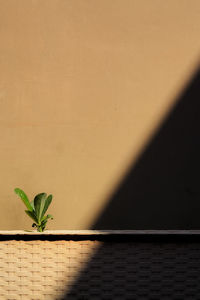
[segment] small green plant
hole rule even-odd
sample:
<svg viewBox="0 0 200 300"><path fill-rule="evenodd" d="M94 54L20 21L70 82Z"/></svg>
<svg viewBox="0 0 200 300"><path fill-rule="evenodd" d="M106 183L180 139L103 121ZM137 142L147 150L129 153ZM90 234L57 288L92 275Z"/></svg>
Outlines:
<svg viewBox="0 0 200 300"><path fill-rule="evenodd" d="M48 198L46 193L41 193L36 195L33 201L30 202L27 196L24 192L24 191L18 188L15 188L15 192L21 199L24 203L28 210L25 210L26 214L34 220L34 222L31 227L36 227L38 232L43 232L45 229L48 219L53 219L53 216L49 214L45 216L45 214L52 200L52 195L49 195Z"/></svg>

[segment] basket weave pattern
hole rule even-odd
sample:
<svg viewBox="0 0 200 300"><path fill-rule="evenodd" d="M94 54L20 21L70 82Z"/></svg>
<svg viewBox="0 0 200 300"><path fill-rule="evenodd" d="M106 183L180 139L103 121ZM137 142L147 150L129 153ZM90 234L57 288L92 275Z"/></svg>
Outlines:
<svg viewBox="0 0 200 300"><path fill-rule="evenodd" d="M76 275L83 267L94 250L99 244L99 242L85 241L37 241L18 241L13 240L9 241L0 241L0 299L3 300L44 300L52 300L59 299L64 294L75 279Z"/></svg>
<svg viewBox="0 0 200 300"><path fill-rule="evenodd" d="M120 300L124 299L128 300L165 299L172 300L185 299L189 300L200 299L200 242L190 243L146 242L94 241L90 240L74 241L70 240L50 241L43 240L27 241L19 241L11 240L9 241L0 241L0 299L5 300L45 300L59 300L64 299L71 300Z"/></svg>
<svg viewBox="0 0 200 300"><path fill-rule="evenodd" d="M137 300L200 300L200 243L176 243L158 242L126 242L122 243L118 242L106 242L98 248L94 255L87 264L85 269L81 272L73 287L66 295L63 299L70 300Z"/></svg>

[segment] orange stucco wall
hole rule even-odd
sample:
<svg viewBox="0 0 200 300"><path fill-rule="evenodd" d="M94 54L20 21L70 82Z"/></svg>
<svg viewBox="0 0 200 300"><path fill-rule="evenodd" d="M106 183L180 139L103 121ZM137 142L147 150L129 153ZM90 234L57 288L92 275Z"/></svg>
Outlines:
<svg viewBox="0 0 200 300"><path fill-rule="evenodd" d="M23 212L25 208L13 191L16 186L24 189L31 198L37 193L42 192L52 193L54 198L49 212L53 214L55 219L49 225L49 229L84 229L89 228L105 205L106 201L121 179L130 163L134 161L174 102L198 63L200 44L200 0L171 0L167 1L151 0L95 0L75 1L53 0L34 1L20 0L0 0L0 156L1 160L0 175L1 200L0 229L29 229L31 222Z"/></svg>

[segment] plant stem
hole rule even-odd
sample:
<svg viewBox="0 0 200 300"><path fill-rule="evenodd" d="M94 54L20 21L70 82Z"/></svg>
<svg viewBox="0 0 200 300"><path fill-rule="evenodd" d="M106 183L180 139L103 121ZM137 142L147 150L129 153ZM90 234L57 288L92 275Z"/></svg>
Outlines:
<svg viewBox="0 0 200 300"><path fill-rule="evenodd" d="M37 230L38 232L42 232L43 231L41 227L39 226L38 225Z"/></svg>

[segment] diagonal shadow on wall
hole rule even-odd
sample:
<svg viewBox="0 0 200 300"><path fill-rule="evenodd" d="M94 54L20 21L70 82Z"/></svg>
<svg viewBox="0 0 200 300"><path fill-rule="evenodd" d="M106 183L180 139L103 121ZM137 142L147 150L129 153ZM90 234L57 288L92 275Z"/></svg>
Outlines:
<svg viewBox="0 0 200 300"><path fill-rule="evenodd" d="M198 70L185 90L180 97L175 101L176 105L165 120L135 164L131 168L121 184L116 190L110 199L107 200L107 205L104 210L93 225L91 229L191 229L200 228L200 219L199 215L200 211L200 70Z"/></svg>
<svg viewBox="0 0 200 300"><path fill-rule="evenodd" d="M177 100L175 105L163 122L137 161L130 169L124 179L108 201L105 208L91 228L104 231L112 229L200 229L200 150L200 70L198 70L193 77ZM95 277L95 267L98 261L102 263L102 257L106 258L106 245L102 244L81 273L69 292L62 299L105 299L98 296L102 292L103 282L96 281L97 285L92 285L92 281ZM122 270L120 263L122 262L123 253L122 249L115 255L120 255L120 262L115 258L113 262L117 271ZM137 276L133 275L134 269L126 284L126 291L133 289L133 282ZM86 286L89 290L85 298L81 294L81 287L83 291ZM102 267L103 278L106 274L108 264ZM118 299L132 299L134 298L126 298L122 288L122 294ZM131 260L127 265L134 266ZM120 286L116 284L115 289L119 290ZM111 282L117 278L110 278ZM113 299L108 296L106 299ZM200 259L198 263L200 269ZM105 287L107 282L105 278ZM91 296L93 291L94 297ZM142 299L136 297L134 299Z"/></svg>

